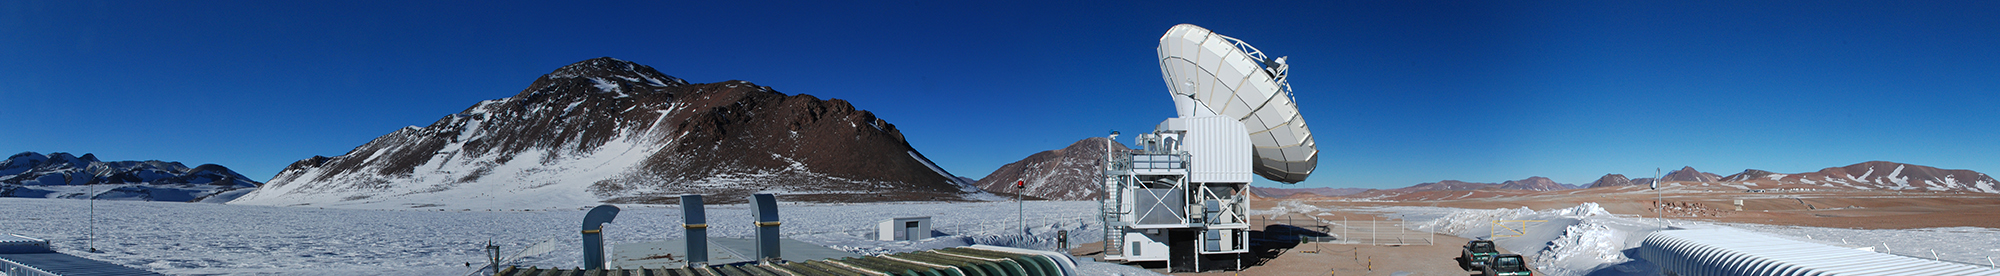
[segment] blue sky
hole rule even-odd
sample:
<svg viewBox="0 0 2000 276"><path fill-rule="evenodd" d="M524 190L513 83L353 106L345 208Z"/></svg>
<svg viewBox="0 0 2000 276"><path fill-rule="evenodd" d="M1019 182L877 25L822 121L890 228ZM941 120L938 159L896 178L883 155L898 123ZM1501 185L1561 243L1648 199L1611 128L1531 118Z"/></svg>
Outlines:
<svg viewBox="0 0 2000 276"><path fill-rule="evenodd" d="M542 74L575 61L607 56L638 62L692 82L747 80L790 94L846 99L898 125L914 146L954 173L977 178L1019 158L1113 130L1140 133L1173 114L1153 51L1161 34L1176 23L1195 23L1290 59L1296 96L1322 150L1319 171L1296 187L1392 188L1449 179L1490 183L1543 175L1562 183L1583 184L1609 172L1638 177L1686 166L1724 175L1751 168L1790 173L1877 160L2000 173L2000 41L2000 2L1714 1L1605 1L1525 2L1325 1L1249 4L1189 1L993 3L947 1L833 2L669 1L531 3L422 1L299 3L305 1L27 1L0 2L0 116L9 123L0 136L0 151L95 153L106 160L163 160L224 165L263 180L290 163L314 155L334 156L405 125L425 125L481 100L512 96Z"/></svg>

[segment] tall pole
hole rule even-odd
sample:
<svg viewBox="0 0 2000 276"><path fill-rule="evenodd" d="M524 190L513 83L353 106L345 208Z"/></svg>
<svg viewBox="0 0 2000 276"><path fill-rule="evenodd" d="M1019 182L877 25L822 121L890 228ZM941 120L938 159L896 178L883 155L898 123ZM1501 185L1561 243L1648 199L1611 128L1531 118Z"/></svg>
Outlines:
<svg viewBox="0 0 2000 276"><path fill-rule="evenodd" d="M87 236L86 238L88 251L94 253L99 251L94 246L94 200L97 195L94 188L94 183L85 183L89 188L90 193L88 198L89 202L89 214ZM65 180L73 183L73 181L68 174L65 174Z"/></svg>
<svg viewBox="0 0 2000 276"><path fill-rule="evenodd" d="M1663 229L1664 227L1664 217L1663 213L1665 205L1663 204L1659 187L1661 172L1661 168L1656 168L1656 176L1652 180L1651 189L1655 191L1656 195L1655 207L1656 217L1660 222Z"/></svg>
<svg viewBox="0 0 2000 276"><path fill-rule="evenodd" d="M1020 222L1021 233L1024 235L1028 234L1025 224L1024 213L1024 201L1022 200L1022 196L1025 192L1024 180L1017 180L1017 218Z"/></svg>

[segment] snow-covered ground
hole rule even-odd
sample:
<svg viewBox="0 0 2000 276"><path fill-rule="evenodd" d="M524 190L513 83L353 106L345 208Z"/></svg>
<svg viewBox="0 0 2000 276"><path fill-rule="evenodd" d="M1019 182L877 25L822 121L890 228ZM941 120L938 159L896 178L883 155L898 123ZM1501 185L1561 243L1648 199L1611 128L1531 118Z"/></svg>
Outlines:
<svg viewBox="0 0 2000 276"><path fill-rule="evenodd" d="M502 211L498 210L363 210L157 202L97 201L95 227L87 223L89 201L61 199L0 198L0 231L48 239L62 252L169 274L186 275L461 275L472 270L466 263L482 264L482 244L489 240L500 244L507 256L544 241L555 251L520 258L514 265L580 267L579 229L583 210ZM1656 268L1630 253L1644 236L1667 225L1678 227L1731 227L1805 241L1890 252L1894 254L1946 260L1986 266L1988 256L2000 258L2000 229L1965 227L1898 230L1869 230L1741 224L1718 225L1699 221L1667 220L1612 214L1588 203L1574 207L1548 210L1508 209L1483 210L1429 207L1387 207L1353 210L1401 215L1417 229L1470 238L1492 237L1492 220L1529 220L1522 235L1497 239L1503 248L1529 257L1538 270L1553 275L1652 275ZM1099 241L1095 201L1028 202L1028 234L1020 234L1012 202L944 203L791 204L781 206L784 234L794 239L859 253L891 253L976 244L1052 249L1058 230L1068 230L1072 246ZM624 210L614 223L605 225L607 241L611 245L681 238L678 206L620 205ZM932 216L942 237L918 241L881 242L871 239L876 220L914 216ZM712 237L751 237L753 228L746 205L720 205L707 207ZM1157 275L1144 269L1077 259L1086 275ZM1283 201L1277 209L1253 211L1258 214L1327 212L1325 208ZM95 228L96 240L87 244L85 236ZM103 251L94 253L83 251L92 245Z"/></svg>
<svg viewBox="0 0 2000 276"><path fill-rule="evenodd" d="M463 275L482 263L484 241L499 243L507 256L548 240L555 251L519 259L517 266L566 267L581 266L579 229L584 210L528 211L468 210L363 210L157 202L97 201L95 227L88 223L88 200L0 198L0 210L9 210L0 219L0 233L14 233L50 240L61 252L175 275ZM1057 230L1068 230L1071 245L1100 241L1101 229L1094 221L1097 207L1092 201L1031 202L1026 205L1028 234L1021 235L1014 202L942 203L786 204L780 207L783 232L790 238L858 253L901 252L976 244L986 244L1048 250L1054 246ZM679 207L621 205L622 211L614 223L605 225L607 245L681 238ZM920 241L881 242L871 239L876 220L930 215L944 236ZM753 226L746 205L719 205L706 208L712 237L751 237ZM1087 275L1156 275L1143 269L1078 259ZM95 228L95 241L87 243L85 237ZM84 252L92 245L102 252Z"/></svg>
<svg viewBox="0 0 2000 276"><path fill-rule="evenodd" d="M1430 207L1389 207L1361 209L1357 211L1402 215L1417 230L1429 231L1469 238L1496 239L1496 245L1528 258L1538 271L1557 276L1582 275L1658 275L1656 267L1637 256L1636 249L1646 235L1669 226L1684 228L1734 228L1786 238L1853 248L1871 247L1874 251L1930 259L1933 250L1941 260L1988 266L1988 257L2000 257L2000 233L2000 229L1968 227L1892 230L1872 230L1745 224L1718 224L1701 221L1647 218L1609 213L1594 203L1585 203L1574 207L1546 210L1531 210L1526 208L1485 210ZM1293 211L1324 212L1310 205L1281 203L1280 207ZM1496 231L1495 220L1520 220ZM1522 230L1510 233L1509 228Z"/></svg>

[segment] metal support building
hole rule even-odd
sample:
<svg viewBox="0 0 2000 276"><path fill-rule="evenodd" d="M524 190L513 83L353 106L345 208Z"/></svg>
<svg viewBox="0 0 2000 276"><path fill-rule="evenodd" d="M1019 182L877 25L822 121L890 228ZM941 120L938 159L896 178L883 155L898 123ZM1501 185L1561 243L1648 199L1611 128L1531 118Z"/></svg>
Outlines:
<svg viewBox="0 0 2000 276"><path fill-rule="evenodd" d="M1247 212L1249 201L1244 193L1252 175L1249 137L1242 135L1243 124L1233 119L1221 116L1167 119L1152 133L1137 135L1138 150L1108 153L1106 164L1104 195L1101 200L1102 218L1106 226L1104 249L1106 260L1131 262L1146 261L1164 261L1176 271L1199 271L1217 268L1240 270L1243 264L1241 258L1249 252Z"/></svg>

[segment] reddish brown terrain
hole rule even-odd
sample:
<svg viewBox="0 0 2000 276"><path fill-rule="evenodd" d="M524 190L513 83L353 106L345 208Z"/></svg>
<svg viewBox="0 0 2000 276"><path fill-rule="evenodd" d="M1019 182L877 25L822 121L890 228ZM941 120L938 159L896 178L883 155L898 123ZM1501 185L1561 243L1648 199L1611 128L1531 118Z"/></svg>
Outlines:
<svg viewBox="0 0 2000 276"><path fill-rule="evenodd" d="M1932 192L1830 189L1814 186L1764 184L1745 190L1743 184L1724 182L1666 182L1658 193L1642 185L1622 186L1555 191L1487 190L1457 191L1421 191L1363 201L1335 197L1287 198L1327 207L1402 206L1430 206L1485 209L1526 207L1539 210L1568 207L1587 202L1596 202L1606 210L1616 214L1666 217L1707 221L1870 229L1897 229L1964 226L2000 228L2000 194L1969 192ZM1268 208L1274 199L1256 201L1257 207ZM1743 200L1742 210L1737 210L1735 200ZM1664 204L1654 204L1656 194Z"/></svg>
<svg viewBox="0 0 2000 276"><path fill-rule="evenodd" d="M1326 207L1427 206L1488 209L1525 207L1540 210L1571 207L1590 201L1615 214L1722 222L1866 229L1897 229L1964 226L2000 228L2000 194L1954 191L1927 192L1833 189L1825 187L1768 183L1751 185L1740 182L1665 182L1657 193L1643 184L1553 191L1531 191L1496 189L1419 191L1375 199L1359 200L1349 197L1316 196L1305 192L1280 198L1257 197L1252 200L1252 209L1268 210L1288 200ZM1409 272L1413 275L1459 275L1478 274L1458 270L1454 258L1465 239L1446 235L1436 235L1431 245L1384 246L1314 243L1279 249L1244 271L1210 271L1199 273L1177 273L1173 275L1386 275L1396 272ZM1395 220L1368 213L1332 211L1317 215L1319 220ZM1312 219L1299 213L1257 221L1257 230L1272 224L1311 224ZM1073 252L1088 257L1096 246L1085 245ZM1740 212L1735 205L1736 199L1744 202ZM1656 194L1664 204L1655 204Z"/></svg>

